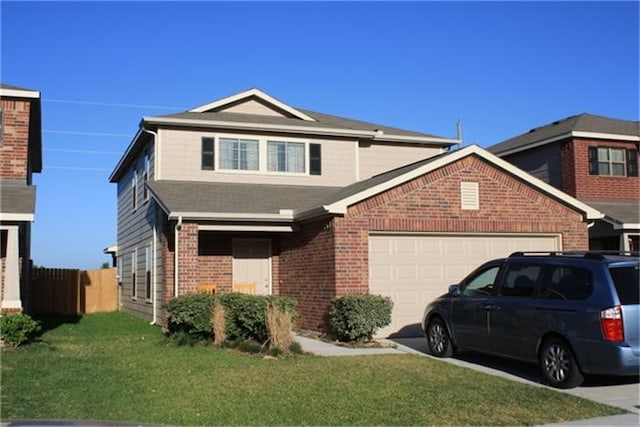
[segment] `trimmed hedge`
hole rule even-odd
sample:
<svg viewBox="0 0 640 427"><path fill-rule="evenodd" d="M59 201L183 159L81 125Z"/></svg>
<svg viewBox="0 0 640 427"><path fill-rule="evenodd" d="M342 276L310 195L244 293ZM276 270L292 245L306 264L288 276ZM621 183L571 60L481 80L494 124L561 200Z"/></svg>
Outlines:
<svg viewBox="0 0 640 427"><path fill-rule="evenodd" d="M266 314L268 306L272 304L287 313L291 314L293 321L297 316L297 302L290 297L271 295L265 296L234 293L215 295L207 293L190 293L175 298L166 305L168 313L168 328L170 334L186 334L204 341L213 338L212 315L212 309L215 301L221 304L225 310L226 328L225 332L227 341L250 340L265 343L269 338L266 322Z"/></svg>
<svg viewBox="0 0 640 427"><path fill-rule="evenodd" d="M27 343L34 339L41 330L41 326L39 322L31 318L28 314L20 313L10 314L0 313L0 336L6 345L14 347Z"/></svg>
<svg viewBox="0 0 640 427"><path fill-rule="evenodd" d="M331 304L329 311L329 323L336 338L341 341L370 341L377 330L388 325L391 321L391 316L393 304L390 298L377 295L367 295L349 295L337 298Z"/></svg>

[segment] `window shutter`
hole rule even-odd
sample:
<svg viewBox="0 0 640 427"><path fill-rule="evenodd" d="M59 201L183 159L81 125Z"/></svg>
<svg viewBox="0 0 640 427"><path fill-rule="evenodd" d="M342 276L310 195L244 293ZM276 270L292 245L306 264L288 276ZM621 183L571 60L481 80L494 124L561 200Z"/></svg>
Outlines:
<svg viewBox="0 0 640 427"><path fill-rule="evenodd" d="M598 164L598 148L596 147L589 147L588 149L589 165L589 174L592 175L598 175L598 169L599 171Z"/></svg>
<svg viewBox="0 0 640 427"><path fill-rule="evenodd" d="M627 176L638 177L638 150L626 150L627 156Z"/></svg>
<svg viewBox="0 0 640 427"><path fill-rule="evenodd" d="M321 144L310 144L309 149L310 147L310 175L321 175Z"/></svg>
<svg viewBox="0 0 640 427"><path fill-rule="evenodd" d="M204 137L202 139L202 162L201 164L202 170L215 170L214 155L214 138Z"/></svg>

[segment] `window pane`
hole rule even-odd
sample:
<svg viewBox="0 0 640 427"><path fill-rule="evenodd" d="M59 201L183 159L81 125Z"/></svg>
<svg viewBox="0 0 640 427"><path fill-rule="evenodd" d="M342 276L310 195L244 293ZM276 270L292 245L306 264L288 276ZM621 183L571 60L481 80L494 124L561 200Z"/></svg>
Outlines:
<svg viewBox="0 0 640 427"><path fill-rule="evenodd" d="M624 150L622 149L615 149L611 148L610 151L611 161L614 162L620 163L624 163Z"/></svg>
<svg viewBox="0 0 640 427"><path fill-rule="evenodd" d="M220 138L219 142L220 166L221 169L237 169L237 157L234 163L234 157L235 149L237 145L237 140L224 138Z"/></svg>
<svg viewBox="0 0 640 427"><path fill-rule="evenodd" d="M599 147L598 150L598 160L602 162L603 161L608 161L609 159L609 152L608 148L603 148Z"/></svg>
<svg viewBox="0 0 640 427"><path fill-rule="evenodd" d="M590 270L574 267L553 266L551 269L550 279L544 281L543 287L541 288L539 297L544 299L581 300L588 298L593 291L593 287L591 274Z"/></svg>
<svg viewBox="0 0 640 427"><path fill-rule="evenodd" d="M610 170L609 163L599 163L598 166L598 174L601 175L610 175Z"/></svg>
<svg viewBox="0 0 640 427"><path fill-rule="evenodd" d="M612 164L612 172L611 174L615 176L625 176L625 165L623 164L614 163L616 164Z"/></svg>
<svg viewBox="0 0 640 427"><path fill-rule="evenodd" d="M516 297L529 297L533 295L536 283L542 269L540 265L518 264L511 264L508 269L498 295Z"/></svg>
<svg viewBox="0 0 640 427"><path fill-rule="evenodd" d="M243 170L258 170L259 164L259 156L258 141L252 140L240 140L240 149L239 153L240 163L239 168Z"/></svg>
<svg viewBox="0 0 640 427"><path fill-rule="evenodd" d="M287 143L287 169L289 172L304 173L304 165L305 161L304 156L304 144L300 143Z"/></svg>
<svg viewBox="0 0 640 427"><path fill-rule="evenodd" d="M465 296L483 296L490 295L494 286L495 281L500 268L499 266L494 266L477 274L469 280L463 286L462 294Z"/></svg>

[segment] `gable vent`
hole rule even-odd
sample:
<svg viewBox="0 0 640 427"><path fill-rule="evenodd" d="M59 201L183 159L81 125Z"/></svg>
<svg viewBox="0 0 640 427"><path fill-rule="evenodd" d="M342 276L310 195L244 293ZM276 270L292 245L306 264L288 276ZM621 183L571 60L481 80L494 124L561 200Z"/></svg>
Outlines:
<svg viewBox="0 0 640 427"><path fill-rule="evenodd" d="M479 210L479 184L476 182L460 182L461 205L461 209L466 210Z"/></svg>

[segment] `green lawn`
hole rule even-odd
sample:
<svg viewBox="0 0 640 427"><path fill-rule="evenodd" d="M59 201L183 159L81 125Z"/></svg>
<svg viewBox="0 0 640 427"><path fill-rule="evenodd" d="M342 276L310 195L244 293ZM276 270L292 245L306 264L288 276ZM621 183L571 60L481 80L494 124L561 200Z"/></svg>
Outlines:
<svg viewBox="0 0 640 427"><path fill-rule="evenodd" d="M1 362L1 401L0 418L4 421L15 419L104 420L176 425L528 425L616 414L622 410L594 403L552 390L530 386L483 374L429 358L412 355L385 355L331 358L304 356L282 360L264 360L258 357L207 347L178 347L168 344L159 329L125 313L86 315L76 323L60 323L45 331L40 342L21 348L3 350Z"/></svg>

